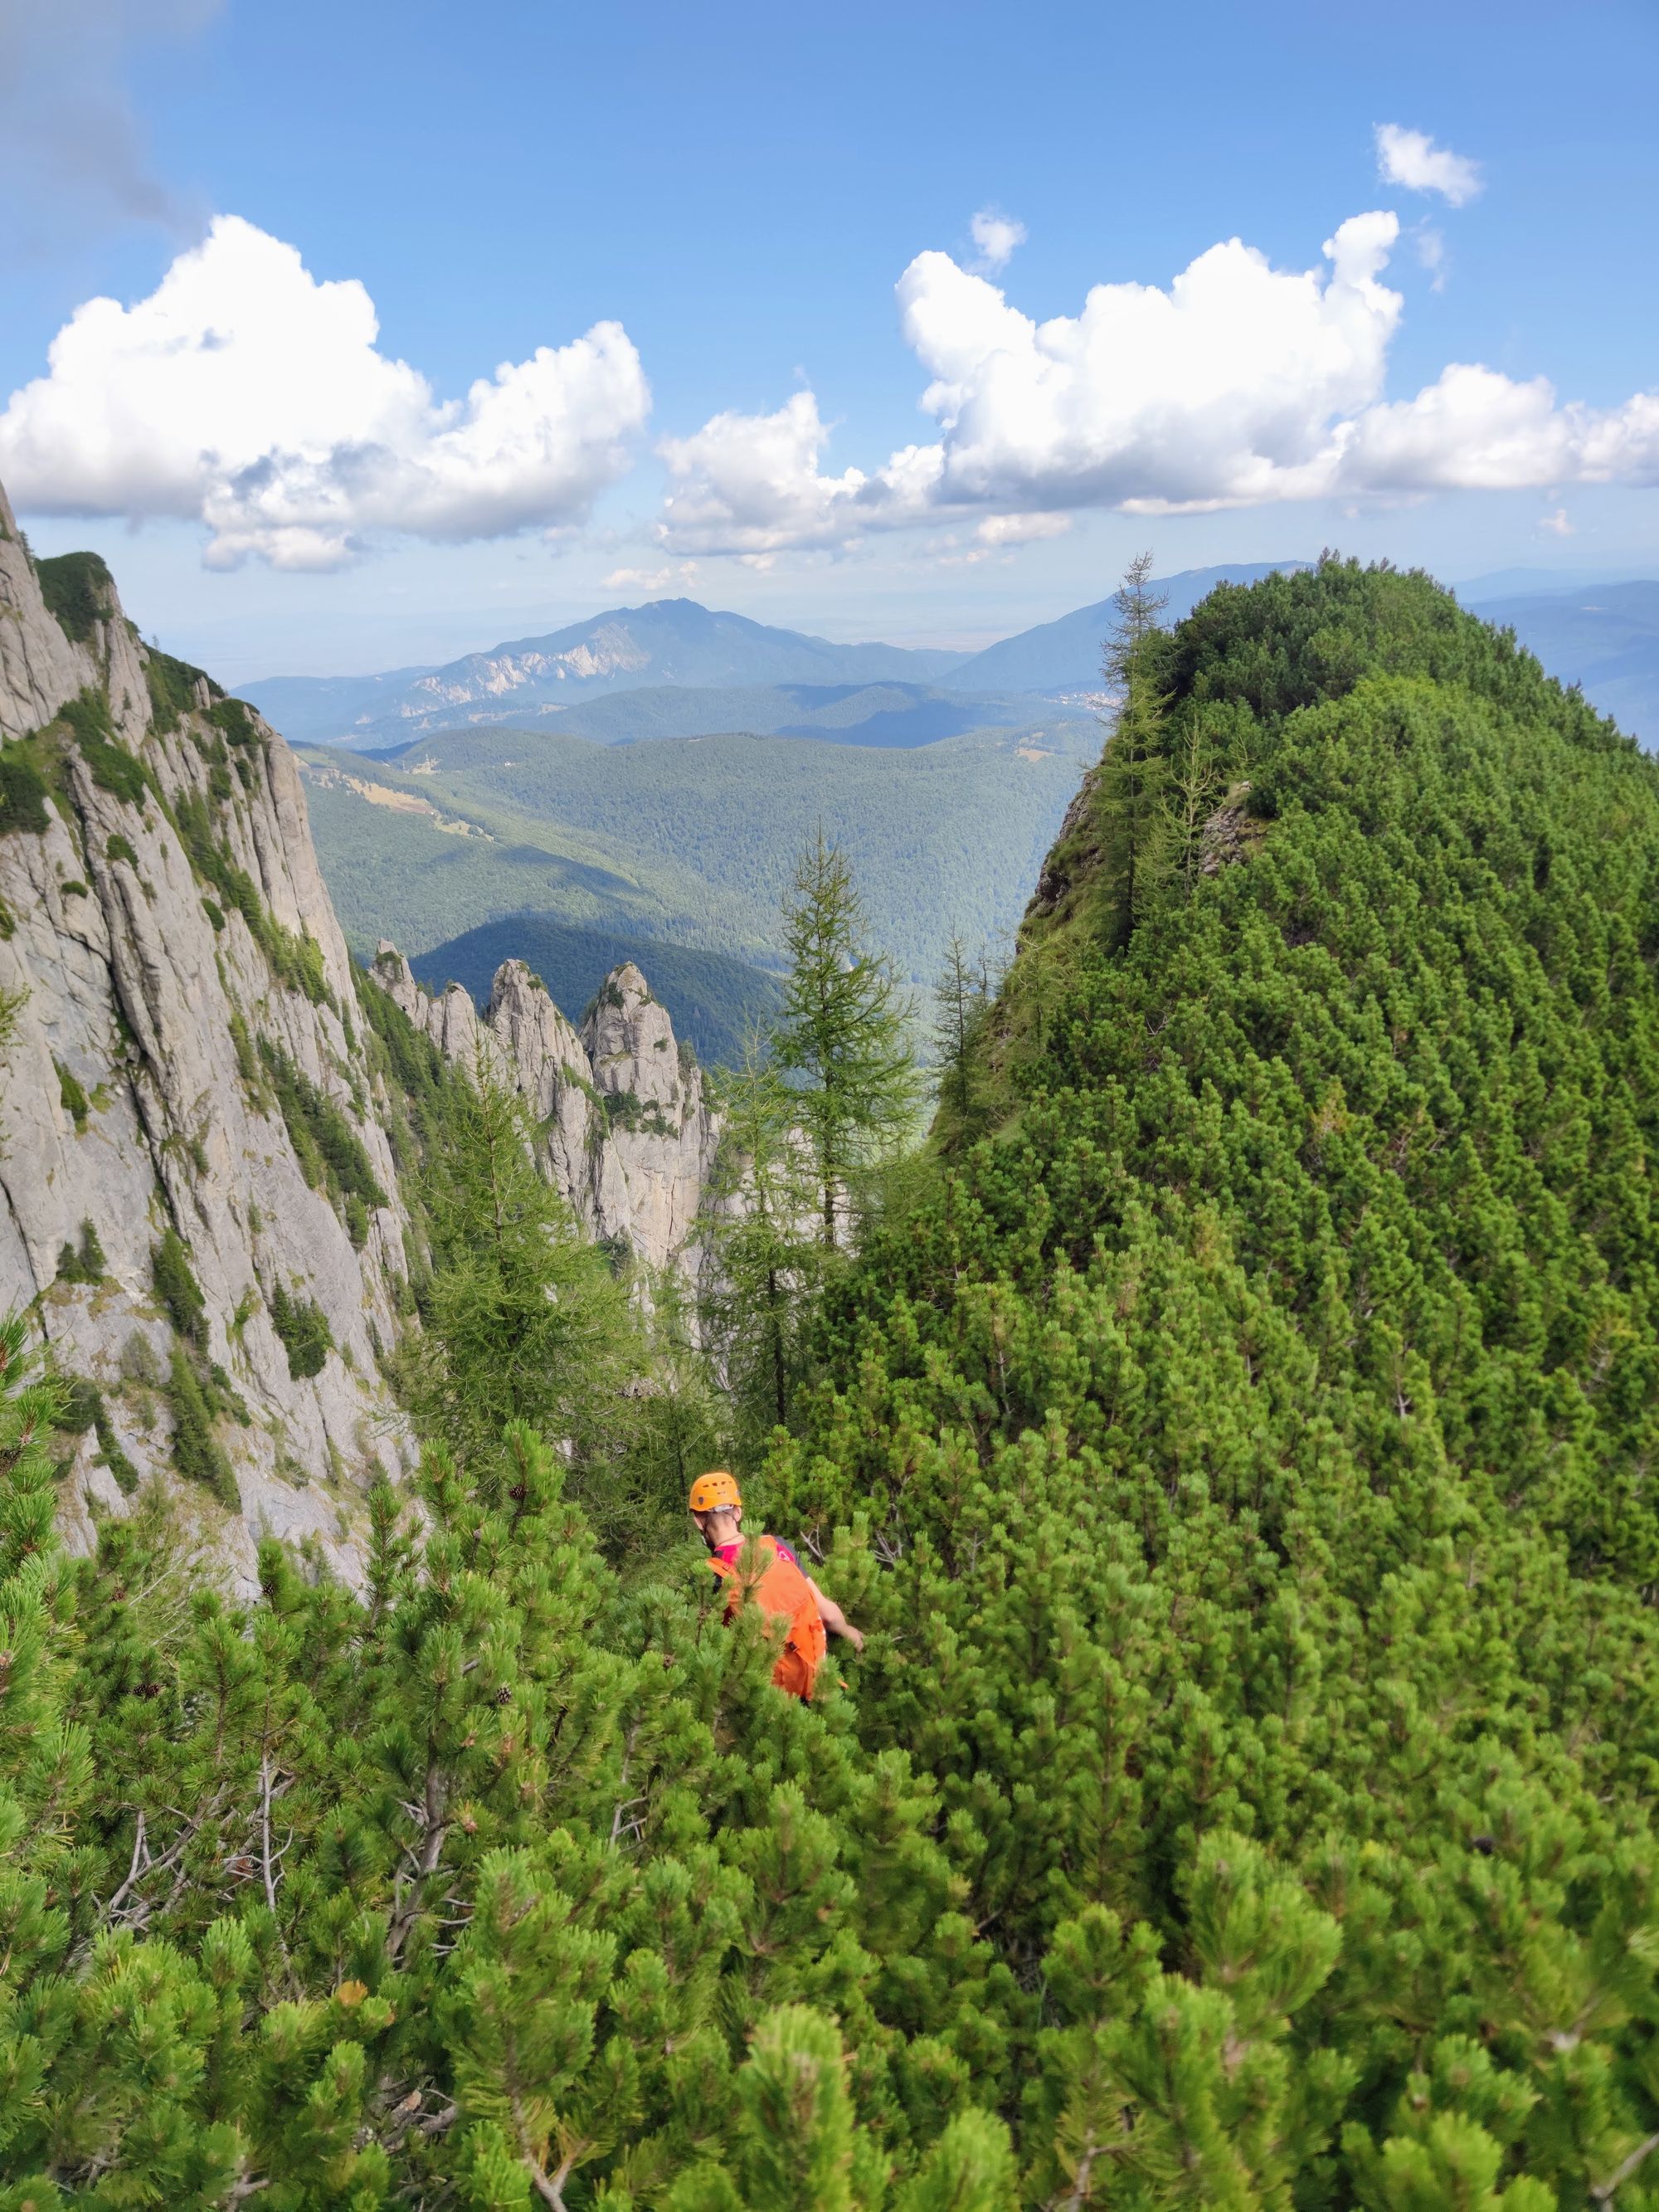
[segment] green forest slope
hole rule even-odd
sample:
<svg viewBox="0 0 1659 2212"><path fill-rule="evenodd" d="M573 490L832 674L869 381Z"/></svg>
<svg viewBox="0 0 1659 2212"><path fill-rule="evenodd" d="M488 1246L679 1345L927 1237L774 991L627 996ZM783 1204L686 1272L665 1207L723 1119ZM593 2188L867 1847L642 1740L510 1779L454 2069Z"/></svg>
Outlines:
<svg viewBox="0 0 1659 2212"><path fill-rule="evenodd" d="M991 935L1013 925L1081 773L1083 724L1058 721L1048 733L989 732L903 750L774 736L721 735L612 747L541 730L440 732L392 765L318 750L306 761L408 793L489 831L493 842L448 835L416 817L365 802L343 784L307 784L318 852L349 939L362 955L384 933L411 954L514 911L544 910L569 923L659 935L763 962L777 957L778 906L799 852L824 824L852 860L878 937L908 973L931 981L952 925ZM436 771L413 775L410 763L428 757Z"/></svg>
<svg viewBox="0 0 1659 2212"><path fill-rule="evenodd" d="M891 681L887 683L722 687L661 685L607 694L567 707L544 708L541 726L605 743L630 743L732 732L830 737L837 743L912 748L990 727L1043 728L1056 721L1092 721L1088 713L1013 694L993 696L945 691L927 685Z"/></svg>
<svg viewBox="0 0 1659 2212"><path fill-rule="evenodd" d="M1659 2205L1659 2063L1656 1447L1656 1243L1650 1179L1659 1048L1659 775L1632 745L1421 579L1328 564L1316 574L1216 592L1142 667L1173 758L1199 710L1223 781L1249 782L1236 861L1186 882L1178 850L1139 915L1123 914L1123 804L1103 777L1069 836L1070 888L1029 929L975 1071L988 1139L950 1131L942 1185L872 1242L832 1308L811 1432L777 1463L789 1526L868 1516L893 1566L878 1580L884 1638L860 1688L866 1746L904 1747L932 1781L965 1914L1006 1973L994 2056L975 2059L974 2090L1018 2123L1030 2204L1490 2206Z"/></svg>

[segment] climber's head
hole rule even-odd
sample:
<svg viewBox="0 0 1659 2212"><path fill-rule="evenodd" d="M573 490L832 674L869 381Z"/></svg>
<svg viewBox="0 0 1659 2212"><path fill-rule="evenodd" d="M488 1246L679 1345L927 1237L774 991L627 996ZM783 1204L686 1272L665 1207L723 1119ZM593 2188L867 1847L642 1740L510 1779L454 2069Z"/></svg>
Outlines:
<svg viewBox="0 0 1659 2212"><path fill-rule="evenodd" d="M710 1551L738 1540L743 1507L738 1486L732 1474L724 1470L714 1470L699 1476L690 1487L688 1508Z"/></svg>

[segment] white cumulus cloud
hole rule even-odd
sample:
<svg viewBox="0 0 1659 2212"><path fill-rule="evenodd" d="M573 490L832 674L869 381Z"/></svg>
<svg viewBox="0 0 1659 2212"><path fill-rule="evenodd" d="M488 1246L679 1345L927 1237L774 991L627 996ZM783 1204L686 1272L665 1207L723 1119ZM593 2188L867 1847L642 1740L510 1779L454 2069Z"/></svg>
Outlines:
<svg viewBox="0 0 1659 2212"><path fill-rule="evenodd" d="M903 333L932 379L921 403L942 427L939 501L1031 509L1102 505L1136 508L1226 505L1295 494L1322 461L1329 420L1365 404L1378 391L1401 300L1376 280L1398 230L1391 214L1351 217L1327 244L1329 271L1283 272L1236 239L1202 253L1165 289L1132 283L1096 285L1079 315L1036 323L1009 305L1001 292L938 252L919 255L899 282Z"/></svg>
<svg viewBox="0 0 1659 2212"><path fill-rule="evenodd" d="M1437 194L1455 208L1468 203L1482 191L1482 179L1479 165L1473 160L1435 146L1428 135L1393 124L1376 125L1375 132L1379 174L1383 180L1414 191Z"/></svg>
<svg viewBox="0 0 1659 2212"><path fill-rule="evenodd" d="M1072 517L1067 514L1038 512L1030 514L998 514L982 517L966 535L952 531L929 543L928 552L936 565L948 568L979 565L1000 556L1005 559L1026 544L1058 538L1070 530Z"/></svg>
<svg viewBox="0 0 1659 2212"><path fill-rule="evenodd" d="M663 443L672 484L661 531L665 543L690 552L754 552L844 543L869 527L892 527L974 507L1022 516L1100 505L1139 508L1225 505L1297 493L1325 463L1330 417L1358 409L1376 394L1401 301L1376 280L1398 229L1391 214L1352 217L1328 244L1329 270L1284 273L1236 239L1201 254L1167 289L1130 283L1094 287L1079 315L1037 323L1010 305L1001 289L936 251L917 256L896 288L903 333L930 379L921 404L940 426L939 442L902 448L875 472L823 473L818 460L830 436L811 392L797 392L775 415L719 415L691 437Z"/></svg>
<svg viewBox="0 0 1659 2212"><path fill-rule="evenodd" d="M1035 321L997 286L939 251L918 254L896 286L902 331L927 380L921 404L938 426L935 441L905 447L873 471L823 469L830 434L812 392L802 390L775 414L720 414L691 436L664 442L671 489L657 534L677 553L767 556L792 547L843 547L867 531L984 516L1011 545L1036 534L1030 520L1095 507L1142 514L1202 511L1291 500L1467 489L1545 489L1579 481L1659 483L1659 394L1642 394L1607 410L1560 403L1547 379L1516 381L1478 363L1452 363L1413 398L1389 400L1384 382L1404 301L1382 279L1400 234L1395 215L1375 210L1340 223L1314 270L1284 270L1237 238L1208 248L1165 288L1131 283L1097 284L1077 314Z"/></svg>
<svg viewBox="0 0 1659 2212"><path fill-rule="evenodd" d="M977 211L970 220L970 233L980 256L979 267L987 273L995 274L1006 267L1016 248L1025 242L1027 234L1024 223L990 207Z"/></svg>
<svg viewBox="0 0 1659 2212"><path fill-rule="evenodd" d="M802 390L771 415L722 412L687 439L665 439L658 447L670 480L660 534L664 543L687 551L764 555L781 548L834 545L852 538L862 527L872 487L856 468L834 477L822 474L817 461L830 435L811 392Z"/></svg>
<svg viewBox="0 0 1659 2212"><path fill-rule="evenodd" d="M0 420L0 473L19 508L40 513L198 518L209 526L208 562L228 567L252 556L289 569L338 567L379 532L453 542L572 523L629 465L629 440L645 422L650 395L638 354L619 324L602 321L582 337L478 379L462 401L441 402L416 368L380 352L374 304L356 280L317 282L293 247L236 217L218 217L203 242L174 259L153 294L128 308L106 297L82 305L52 343L48 374L15 392Z"/></svg>

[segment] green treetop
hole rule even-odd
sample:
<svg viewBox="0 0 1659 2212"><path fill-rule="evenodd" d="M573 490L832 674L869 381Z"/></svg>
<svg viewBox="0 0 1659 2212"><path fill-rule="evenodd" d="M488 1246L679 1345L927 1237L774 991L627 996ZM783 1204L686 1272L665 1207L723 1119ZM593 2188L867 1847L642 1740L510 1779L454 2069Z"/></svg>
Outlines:
<svg viewBox="0 0 1659 2212"><path fill-rule="evenodd" d="M1117 625L1105 653L1103 673L1115 695L1112 724L1098 772L1093 803L1100 829L1103 881L1109 897L1115 934L1127 938L1149 905L1166 872L1169 860L1165 799L1170 771L1164 741L1168 699L1159 689L1153 647L1165 599L1147 587L1153 558L1148 551L1133 560L1115 599Z"/></svg>
<svg viewBox="0 0 1659 2212"><path fill-rule="evenodd" d="M422 1292L424 1332L410 1349L409 1379L413 1405L424 1431L463 1459L488 1454L513 1419L583 1451L592 1445L645 1352L625 1288L611 1274L599 1251L580 1237L563 1199L535 1169L532 1132L521 1100L495 1079L481 1060L468 1079L453 1086L443 1138L433 1149L422 1185L429 1231L432 1270Z"/></svg>
<svg viewBox="0 0 1659 2212"><path fill-rule="evenodd" d="M799 1097L757 1041L742 1071L730 1080L723 1103L725 1129L714 1177L705 1194L703 1227L717 1262L701 1300L704 1338L732 1407L739 1458L746 1467L758 1460L774 1430L790 1424L805 1370L804 1333L823 1279L827 1252L817 1231L820 1196L817 1163L799 1122Z"/></svg>
<svg viewBox="0 0 1659 2212"><path fill-rule="evenodd" d="M866 921L847 859L820 831L797 866L792 897L786 902L783 934L788 964L783 1006L773 1034L777 1065L793 1079L795 1113L811 1151L820 1237L826 1247L834 1247L854 1173L908 1131L921 1096L907 1036L910 1009L889 961L868 946Z"/></svg>

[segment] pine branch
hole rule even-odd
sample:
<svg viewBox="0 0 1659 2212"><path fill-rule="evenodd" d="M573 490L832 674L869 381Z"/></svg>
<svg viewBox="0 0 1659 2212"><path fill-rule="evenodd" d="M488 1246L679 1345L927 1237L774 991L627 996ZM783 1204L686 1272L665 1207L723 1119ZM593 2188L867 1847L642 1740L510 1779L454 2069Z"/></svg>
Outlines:
<svg viewBox="0 0 1659 2212"><path fill-rule="evenodd" d="M416 1863L389 1926L386 1942L387 1954L394 1962L420 1914L422 1888L439 1864L449 1824L444 1817L447 1793L443 1771L434 1760L428 1768L422 1804L403 1808L425 1829L425 1841L418 1855L407 1851Z"/></svg>
<svg viewBox="0 0 1659 2212"><path fill-rule="evenodd" d="M270 1819L271 1779L268 1753L263 1753L261 1759L261 1794L260 1814L261 1853L264 1890L268 1906L275 1918L276 1912L276 1887L272 1864Z"/></svg>
<svg viewBox="0 0 1659 2212"><path fill-rule="evenodd" d="M1655 2150L1659 2148L1659 2131L1649 2136L1631 2153L1605 2183L1592 2186L1589 2193L1593 2200L1601 2204L1610 2203L1620 2187L1631 2178Z"/></svg>

